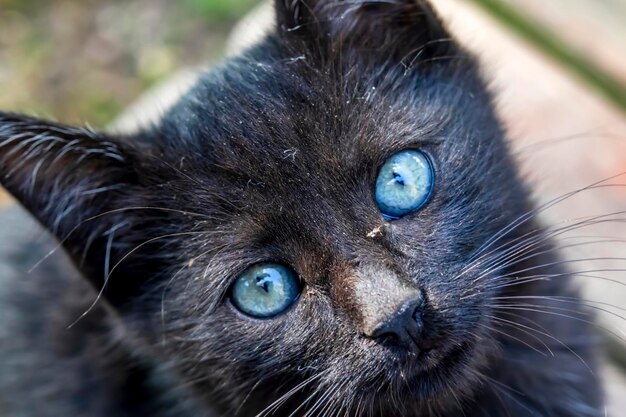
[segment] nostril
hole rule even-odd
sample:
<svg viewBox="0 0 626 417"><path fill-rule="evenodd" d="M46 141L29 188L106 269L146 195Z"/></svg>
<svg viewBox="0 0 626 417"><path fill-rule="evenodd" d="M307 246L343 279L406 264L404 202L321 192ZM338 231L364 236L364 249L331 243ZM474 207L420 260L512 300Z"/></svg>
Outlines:
<svg viewBox="0 0 626 417"><path fill-rule="evenodd" d="M418 298L404 303L391 315L377 325L372 331L367 334L370 338L375 339L378 343L386 345L398 346L413 351L419 350L419 345L421 341L423 327L422 318L422 300Z"/></svg>
<svg viewBox="0 0 626 417"><path fill-rule="evenodd" d="M378 334L372 337L379 343L383 345L396 345L400 343L400 339L398 334L390 332L389 332Z"/></svg>
<svg viewBox="0 0 626 417"><path fill-rule="evenodd" d="M403 329L398 326L398 322L394 320L391 320L380 324L370 333L370 337L378 341L395 342L399 342L401 338L401 333Z"/></svg>
<svg viewBox="0 0 626 417"><path fill-rule="evenodd" d="M419 305L414 309L412 316L411 317L414 323L421 327L423 323L422 320L422 307L423 306Z"/></svg>

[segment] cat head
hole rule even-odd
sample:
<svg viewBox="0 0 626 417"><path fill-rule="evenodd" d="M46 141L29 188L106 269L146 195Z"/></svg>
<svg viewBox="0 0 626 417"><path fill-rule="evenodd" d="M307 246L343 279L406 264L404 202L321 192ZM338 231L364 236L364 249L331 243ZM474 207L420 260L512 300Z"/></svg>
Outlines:
<svg viewBox="0 0 626 417"><path fill-rule="evenodd" d="M410 415L419 409L454 406L454 396L472 392L486 358L497 348L496 335L490 330L488 299L496 290L490 278L496 272L477 260L495 234L524 211L527 205L488 94L472 59L447 33L431 7L422 0L339 1L321 0L277 0L275 29L259 44L200 77L196 85L158 123L132 135L109 134L6 113L0 115L0 178L4 186L60 239L85 276L132 330L174 367L182 380L203 398L231 410L293 410L299 406L325 416L333 410L388 409L395 415Z"/></svg>

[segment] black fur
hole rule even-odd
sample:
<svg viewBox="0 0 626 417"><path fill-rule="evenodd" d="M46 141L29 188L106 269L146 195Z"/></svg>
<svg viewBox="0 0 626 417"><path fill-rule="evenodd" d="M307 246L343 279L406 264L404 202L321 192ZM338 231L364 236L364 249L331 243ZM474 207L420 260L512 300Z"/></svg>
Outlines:
<svg viewBox="0 0 626 417"><path fill-rule="evenodd" d="M534 213L473 58L446 33L433 10L422 0L334 1L278 0L277 27L263 42L201 77L195 87L154 126L125 138L4 113L0 115L0 180L62 243L78 271L65 260L45 262L31 274L8 274L0 303L6 329L1 337L0 410L5 415L34 416L211 416L302 415L311 416L494 417L599 417L603 414L592 332L587 324L544 311L563 307L556 298L528 301L537 308L522 308L519 297L569 297L568 310L584 311ZM364 337L364 304L371 300L356 287L371 268L383 269L425 293L423 353L420 357ZM437 184L432 200L421 210L396 221L384 221L373 200L373 186L378 168L392 153L415 147L429 154L436 168ZM236 313L227 296L234 277L255 262L280 261L290 265L305 281L305 290L293 309L275 319L253 320ZM43 255L16 242L3 257L20 266L35 262Z"/></svg>

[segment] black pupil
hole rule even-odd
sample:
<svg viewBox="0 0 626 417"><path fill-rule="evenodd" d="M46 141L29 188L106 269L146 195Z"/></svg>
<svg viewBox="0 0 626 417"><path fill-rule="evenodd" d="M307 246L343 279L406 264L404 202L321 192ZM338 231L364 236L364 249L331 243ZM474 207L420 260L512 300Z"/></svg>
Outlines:
<svg viewBox="0 0 626 417"><path fill-rule="evenodd" d="M257 285L263 288L265 292L269 293L269 280L266 278L270 277L266 274L264 274L256 276Z"/></svg>
<svg viewBox="0 0 626 417"><path fill-rule="evenodd" d="M402 175L396 172L393 172L393 177L396 183L397 183L403 186L406 184Z"/></svg>

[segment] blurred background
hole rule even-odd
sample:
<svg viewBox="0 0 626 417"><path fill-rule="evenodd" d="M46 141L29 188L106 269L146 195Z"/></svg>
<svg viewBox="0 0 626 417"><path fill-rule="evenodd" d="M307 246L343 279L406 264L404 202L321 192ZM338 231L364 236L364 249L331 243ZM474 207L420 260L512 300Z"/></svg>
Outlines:
<svg viewBox="0 0 626 417"><path fill-rule="evenodd" d="M125 106L154 84L181 67L201 64L222 55L226 37L234 22L255 4L256 0L125 0L100 1L94 0L0 0L0 109L18 109L76 123L87 121L97 126L105 125L121 112Z"/></svg>
<svg viewBox="0 0 626 417"><path fill-rule="evenodd" d="M431 0L459 39L478 55L496 96L499 112L509 131L515 156L539 203L626 171L626 0ZM145 92L167 80L179 70L217 62L262 26L268 26L269 8L251 0L0 0L0 109L29 113L70 123L87 123L96 127L106 127ZM582 270L615 270L620 273L582 282L588 301L599 307L601 324L610 340L611 367L607 367L614 416L626 416L626 381L620 369L626 369L626 335L623 316L626 305L626 277L626 244L611 240L608 245L592 245L565 252L570 258L588 260L576 265ZM541 214L545 222L553 227L583 216L603 215L626 210L626 179L623 175L612 182L622 186L586 191ZM626 220L621 217L581 232L589 236L626 238ZM0 190L0 206L12 200Z"/></svg>
<svg viewBox="0 0 626 417"><path fill-rule="evenodd" d="M175 2L164 0L0 0L0 108L20 109L70 122L89 122L97 126L108 123L142 92L180 67L200 64L217 59L224 51L225 40L233 24L259 0L180 0ZM560 36L585 57L626 84L626 0L474 0L464 0L490 9L499 3L513 7Z"/></svg>
<svg viewBox="0 0 626 417"><path fill-rule="evenodd" d="M142 93L180 68L201 65L218 60L223 55L228 34L235 22L259 0L178 0L174 2L166 0L0 0L0 109L18 111L71 123L87 123L96 127L106 126ZM0 188L0 204L8 202L8 197Z"/></svg>

